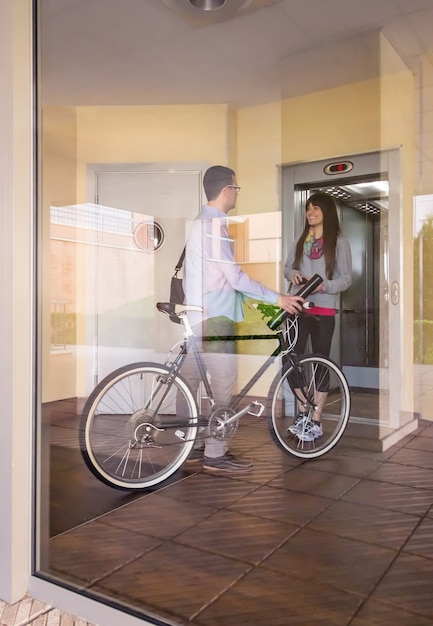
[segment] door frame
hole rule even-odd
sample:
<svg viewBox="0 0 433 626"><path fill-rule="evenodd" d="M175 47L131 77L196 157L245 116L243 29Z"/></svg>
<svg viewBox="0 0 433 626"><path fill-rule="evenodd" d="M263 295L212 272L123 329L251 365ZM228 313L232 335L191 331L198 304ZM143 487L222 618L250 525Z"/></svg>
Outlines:
<svg viewBox="0 0 433 626"><path fill-rule="evenodd" d="M204 160L195 162L167 162L145 163L88 163L87 168L87 202L91 204L99 204L99 183L103 174L162 174L167 175L174 174L193 173L199 175L199 185L197 189L197 196L191 217L191 221L199 211L203 203L203 188L202 183L203 177L210 164ZM102 363L98 338L98 304L96 299L93 306L89 308L88 299L88 293L84 296L86 300L83 306L88 313L86 323L86 332L87 344L84 352L85 356L84 377L83 384L87 392L93 388L104 374L106 367L106 362ZM165 358L168 350L181 336L181 328L175 325L170 325L162 335L159 327L167 325L167 320L161 316L156 316L156 323L157 330L155 337L163 337L163 345L157 344L152 353L152 360ZM157 254L167 254L168 249L174 255L172 264L166 269L170 275L178 259L178 251L166 246ZM121 350L119 354L111 357L113 366L109 365L110 370L125 363ZM88 264L97 267L96 254L96 248L89 248L88 255ZM163 298L168 296L169 284L168 279L163 285L164 294ZM179 254L184 244L185 233L182 229L182 238L179 242ZM116 365L117 357L121 362Z"/></svg>
<svg viewBox="0 0 433 626"><path fill-rule="evenodd" d="M306 184L331 186L333 180L341 182L346 179L371 175L386 176L389 184L389 193L388 214L394 219L388 219L388 234L383 253L385 258L384 267L385 283L379 287L382 291L382 301L386 309L386 319L382 319L385 331L380 333L381 337L380 353L385 365L379 368L379 422L385 426L395 428L401 425L404 396L404 383L401 364L405 362L401 337L403 326L403 300L397 296L402 284L402 257L400 245L388 246L387 241L401 242L403 234L401 225L403 212L401 181L401 164L400 149L337 156L312 162L299 162L283 164L279 167L283 237L282 244L283 259L287 258L288 251L291 243L302 229L304 224L296 210L301 192L295 189L297 185ZM328 164L348 161L354 166L347 172L336 171L333 175L325 174L324 169Z"/></svg>

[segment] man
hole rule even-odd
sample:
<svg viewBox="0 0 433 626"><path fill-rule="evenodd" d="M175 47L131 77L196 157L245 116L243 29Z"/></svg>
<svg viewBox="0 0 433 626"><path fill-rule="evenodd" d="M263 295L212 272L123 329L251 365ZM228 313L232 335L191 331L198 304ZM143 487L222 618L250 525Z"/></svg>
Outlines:
<svg viewBox="0 0 433 626"><path fill-rule="evenodd" d="M197 337L220 337L217 341L201 341L202 355L211 378L211 384L216 406L229 406L237 375L236 352L235 342L223 338L235 335L235 323L243 319L243 301L249 297L277 305L293 314L302 309L302 298L279 293L250 278L235 261L232 242L228 229L228 213L235 208L239 188L234 170L223 166L213 166L206 171L203 181L204 190L208 201L192 225L186 248L184 277L185 303L203 306L203 313L190 313L188 317ZM244 459L238 459L228 451L226 442L209 437L205 441L203 464L205 470L216 473L232 473L250 471L253 463ZM196 394L200 380L192 355L186 360L182 371ZM200 457L200 452L196 449L189 458Z"/></svg>

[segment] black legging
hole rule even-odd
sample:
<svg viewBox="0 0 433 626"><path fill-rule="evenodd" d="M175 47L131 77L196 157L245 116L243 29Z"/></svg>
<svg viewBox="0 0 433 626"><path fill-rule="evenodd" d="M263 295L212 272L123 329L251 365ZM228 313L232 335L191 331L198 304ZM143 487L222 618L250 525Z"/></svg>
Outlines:
<svg viewBox="0 0 433 626"><path fill-rule="evenodd" d="M325 357L329 357L331 348L332 339L335 327L335 316L317 316L305 314L298 317L298 323L299 332L297 344L293 350L299 355L305 352L308 337L310 336L312 352L321 355Z"/></svg>
<svg viewBox="0 0 433 626"><path fill-rule="evenodd" d="M335 316L317 316L305 314L298 317L298 327L299 329L298 340L294 350L298 355L304 354L306 347L309 335L311 339L311 348L313 353L321 355L325 357L329 357L334 329L335 329ZM329 372L327 368L318 367L315 374L316 379L317 391L326 392L329 390Z"/></svg>

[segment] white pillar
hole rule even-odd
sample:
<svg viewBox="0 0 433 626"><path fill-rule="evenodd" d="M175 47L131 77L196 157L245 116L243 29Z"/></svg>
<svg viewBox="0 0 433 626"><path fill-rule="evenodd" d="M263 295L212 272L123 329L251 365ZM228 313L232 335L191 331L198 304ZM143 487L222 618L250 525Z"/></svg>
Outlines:
<svg viewBox="0 0 433 626"><path fill-rule="evenodd" d="M33 311L31 294L32 260L32 88L31 0L1 0L0 5L0 199L0 291L1 295L0 318L0 449L0 598L11 603L20 599L27 592L30 569L32 447L31 443L33 394L32 375L32 339Z"/></svg>

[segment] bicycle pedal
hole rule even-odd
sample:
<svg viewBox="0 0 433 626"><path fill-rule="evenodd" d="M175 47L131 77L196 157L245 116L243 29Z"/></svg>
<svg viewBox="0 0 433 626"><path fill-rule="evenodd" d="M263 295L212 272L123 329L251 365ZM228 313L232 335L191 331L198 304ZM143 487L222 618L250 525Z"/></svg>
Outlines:
<svg viewBox="0 0 433 626"><path fill-rule="evenodd" d="M250 406L250 410L248 412L249 415L257 417L261 417L264 411L265 407L262 403L255 401L253 401Z"/></svg>

